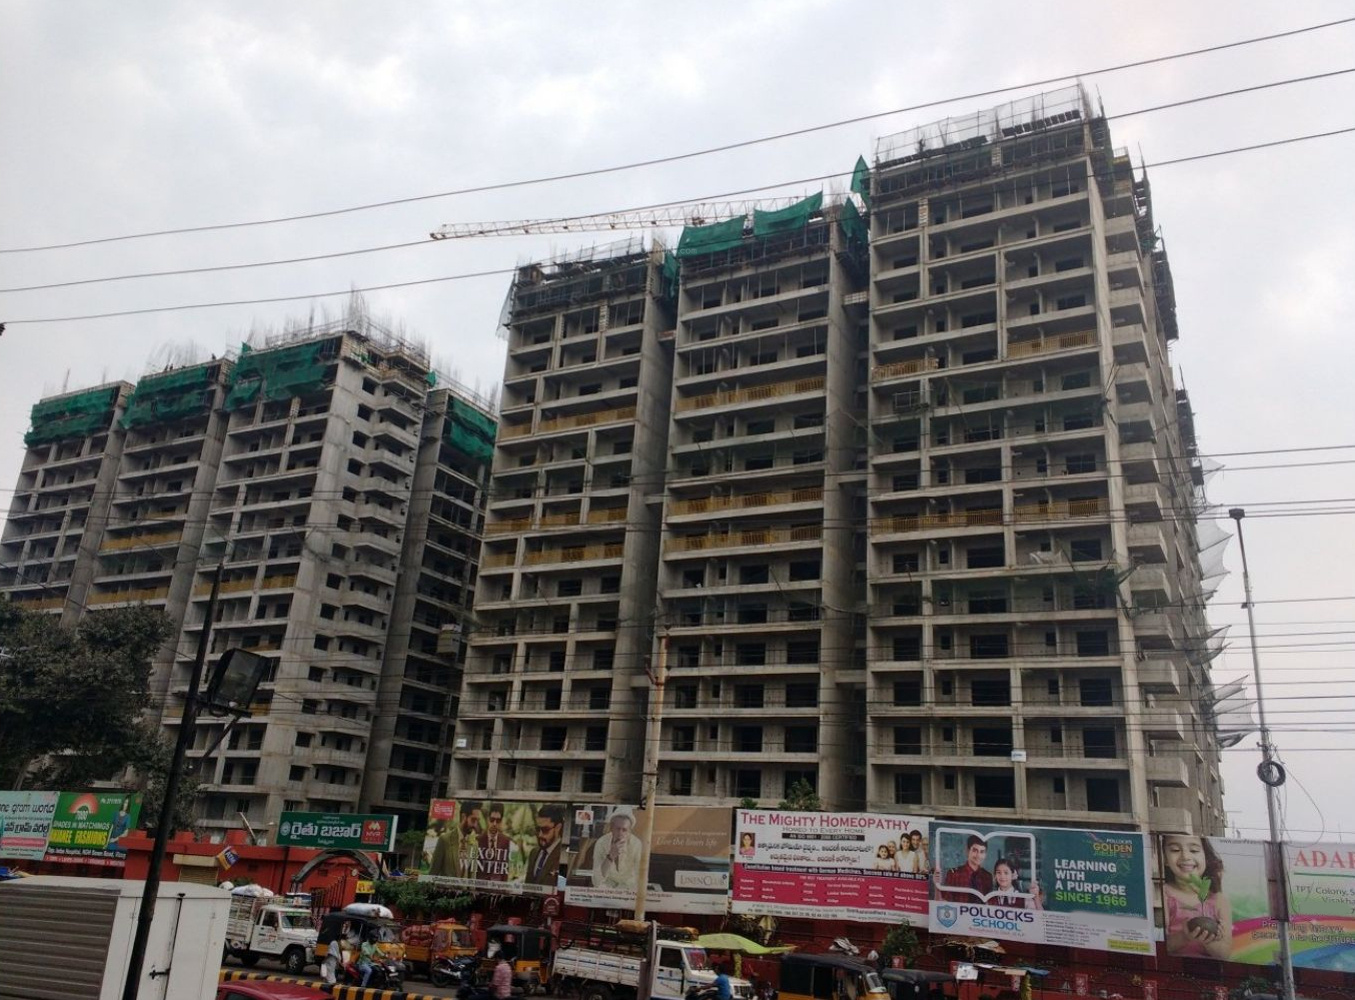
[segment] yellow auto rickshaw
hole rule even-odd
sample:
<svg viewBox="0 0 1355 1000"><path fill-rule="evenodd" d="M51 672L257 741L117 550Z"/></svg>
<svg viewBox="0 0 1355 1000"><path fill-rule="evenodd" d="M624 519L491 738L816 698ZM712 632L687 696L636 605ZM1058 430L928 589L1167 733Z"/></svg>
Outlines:
<svg viewBox="0 0 1355 1000"><path fill-rule="evenodd" d="M514 985L519 986L528 994L543 992L549 966L552 947L552 936L550 930L516 925L498 925L488 928L486 954L481 962L478 979L488 983L500 956L506 958L512 967Z"/></svg>
<svg viewBox="0 0 1355 1000"><path fill-rule="evenodd" d="M435 959L442 958L453 959L475 955L476 951L469 928L453 920L440 920L431 923L406 925L401 932L401 939L405 947L405 960L410 963L422 974L428 974Z"/></svg>

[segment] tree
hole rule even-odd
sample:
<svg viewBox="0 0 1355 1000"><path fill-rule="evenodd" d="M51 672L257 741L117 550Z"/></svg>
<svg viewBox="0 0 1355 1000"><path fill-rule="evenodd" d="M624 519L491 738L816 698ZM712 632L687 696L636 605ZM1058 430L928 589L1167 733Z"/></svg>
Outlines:
<svg viewBox="0 0 1355 1000"><path fill-rule="evenodd" d="M143 714L150 705L151 659L174 630L171 621L159 610L141 606L87 613L75 627L63 626L57 617L27 610L0 600L0 787L57 789L85 787L92 782L111 779L133 767L147 796L142 816L151 822L158 813L157 789L163 789L171 753L157 723ZM190 802L195 787L192 781L183 783L181 799Z"/></svg>
<svg viewBox="0 0 1355 1000"><path fill-rule="evenodd" d="M891 928L886 934L880 948L881 959L888 964L893 957L900 957L904 967L911 967L923 950L922 946L914 929L908 924L900 924Z"/></svg>
<svg viewBox="0 0 1355 1000"><path fill-rule="evenodd" d="M787 792L787 796L779 804L778 808L789 811L822 811L823 805L813 786L805 779L801 778L796 781Z"/></svg>

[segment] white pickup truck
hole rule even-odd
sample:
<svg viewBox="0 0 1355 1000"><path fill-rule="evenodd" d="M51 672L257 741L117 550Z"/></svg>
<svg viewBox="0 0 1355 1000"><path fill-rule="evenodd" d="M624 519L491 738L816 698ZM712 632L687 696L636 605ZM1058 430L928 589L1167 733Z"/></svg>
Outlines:
<svg viewBox="0 0 1355 1000"><path fill-rule="evenodd" d="M246 967L253 966L262 956L282 962L289 974L298 974L315 961L317 930L311 913L308 909L289 904L267 890L254 886L243 886L232 890L229 916L227 924L225 953L237 957Z"/></svg>
<svg viewBox="0 0 1355 1000"><path fill-rule="evenodd" d="M573 993L581 1000L635 1000L639 995L646 954L653 959L652 997L664 1000L684 1000L690 989L714 985L716 973L710 966L705 950L676 933L656 928L647 933L636 928L619 929L631 922L624 922L617 928L583 930L573 941L557 950L552 959L550 985L552 994ZM743 1000L752 1000L752 985L745 980L730 977L734 996Z"/></svg>

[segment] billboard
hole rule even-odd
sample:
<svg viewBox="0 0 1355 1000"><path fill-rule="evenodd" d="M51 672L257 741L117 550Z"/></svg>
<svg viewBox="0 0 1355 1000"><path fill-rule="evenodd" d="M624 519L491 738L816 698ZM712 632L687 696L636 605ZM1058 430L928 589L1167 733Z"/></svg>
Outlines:
<svg viewBox="0 0 1355 1000"><path fill-rule="evenodd" d="M60 792L0 792L0 858L16 860L41 860L46 850L50 828L57 806Z"/></svg>
<svg viewBox="0 0 1355 1000"><path fill-rule="evenodd" d="M730 809L660 806L655 810L647 882L647 908L659 912L722 914L726 913L730 866ZM630 805L594 805L573 808L570 847L572 857L565 892L566 904L607 909L630 909L634 907L641 873L643 845L637 828L642 812Z"/></svg>
<svg viewBox="0 0 1355 1000"><path fill-rule="evenodd" d="M732 908L733 913L925 925L929 909L928 818L893 814L837 813L738 809L736 818Z"/></svg>
<svg viewBox="0 0 1355 1000"><path fill-rule="evenodd" d="M1254 965L1271 965L1278 961L1278 931L1272 916L1277 880L1265 842L1163 834L1158 843L1163 882L1163 907L1167 953L1183 957L1203 957ZM1312 845L1285 844L1289 890L1290 938L1295 967L1347 971L1355 969L1355 845L1320 843Z"/></svg>
<svg viewBox="0 0 1355 1000"><path fill-rule="evenodd" d="M511 802L485 799L434 799L430 804L419 868L421 879L452 887L499 893L546 895L556 892L562 852L565 846L566 806L558 803Z"/></svg>
<svg viewBox="0 0 1355 1000"><path fill-rule="evenodd" d="M91 864L112 867L125 864L125 852L117 841L137 825L141 804L141 794L118 791L104 792L59 792L48 835L44 861Z"/></svg>
<svg viewBox="0 0 1355 1000"><path fill-rule="evenodd" d="M931 824L932 892L928 925L930 931L1149 956L1155 952L1147 845L1143 834L1129 832L1008 826L936 821Z"/></svg>
<svg viewBox="0 0 1355 1000"><path fill-rule="evenodd" d="M373 852L394 852L397 833L397 817L393 815L349 814L285 811L280 816L276 845L328 849L346 849Z"/></svg>

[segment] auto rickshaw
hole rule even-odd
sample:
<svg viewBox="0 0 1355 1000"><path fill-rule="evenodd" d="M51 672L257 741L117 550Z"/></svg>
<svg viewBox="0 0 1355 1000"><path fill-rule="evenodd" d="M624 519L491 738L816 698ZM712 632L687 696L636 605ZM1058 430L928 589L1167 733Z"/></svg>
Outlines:
<svg viewBox="0 0 1355 1000"><path fill-rule="evenodd" d="M526 927L519 925L496 925L487 930L486 956L481 961L478 978L483 982L489 982L500 954L507 959L512 967L514 985L520 987L528 994L543 992L548 973L552 948L552 936L548 929Z"/></svg>
<svg viewBox="0 0 1355 1000"><path fill-rule="evenodd" d="M890 995L892 1000L934 1000L934 998L954 998L957 994L955 977L949 973L917 969L892 969L888 968L879 973Z"/></svg>
<svg viewBox="0 0 1355 1000"><path fill-rule="evenodd" d="M413 924L405 926L401 932L401 940L405 947L405 961L422 974L428 973L434 960L438 958L454 959L477 954L469 929L464 925L451 920L441 920L426 924Z"/></svg>
<svg viewBox="0 0 1355 1000"><path fill-rule="evenodd" d="M352 903L339 912L332 912L324 915L321 924L321 937L329 936L325 933L332 930L341 938L355 938L360 942L369 938L375 941L378 953L396 962L404 962L406 949L401 937L401 929L389 908L376 904ZM349 935L339 933L345 924L349 927Z"/></svg>
<svg viewBox="0 0 1355 1000"><path fill-rule="evenodd" d="M888 991L876 970L866 962L845 955L789 953L781 957L780 1000L890 1000Z"/></svg>

